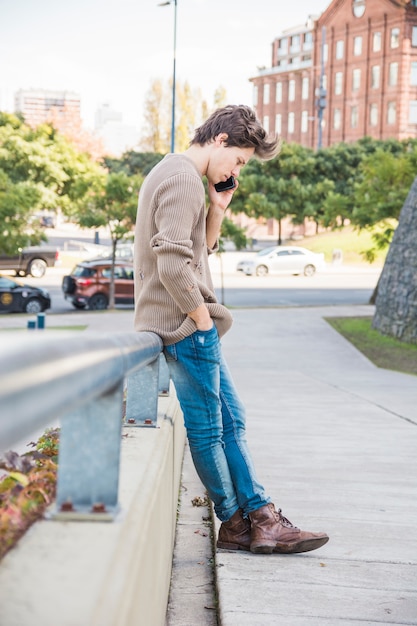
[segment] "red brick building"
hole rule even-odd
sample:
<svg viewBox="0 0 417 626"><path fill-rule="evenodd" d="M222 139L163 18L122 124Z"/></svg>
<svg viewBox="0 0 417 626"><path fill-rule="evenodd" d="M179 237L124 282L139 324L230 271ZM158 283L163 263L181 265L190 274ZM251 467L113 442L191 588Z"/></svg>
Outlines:
<svg viewBox="0 0 417 626"><path fill-rule="evenodd" d="M270 131L277 132L288 142L296 142L309 147L327 146L342 141L351 142L368 135L377 139L417 137L417 0L333 0L320 16L309 16L305 25L284 31L273 43L271 68L259 70L259 75L250 79L255 88L255 107L259 117Z"/></svg>

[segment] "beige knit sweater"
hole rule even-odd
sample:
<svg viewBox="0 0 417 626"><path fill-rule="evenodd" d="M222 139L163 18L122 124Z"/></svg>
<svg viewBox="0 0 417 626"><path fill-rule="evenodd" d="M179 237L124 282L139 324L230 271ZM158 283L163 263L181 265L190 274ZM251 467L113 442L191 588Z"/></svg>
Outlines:
<svg viewBox="0 0 417 626"><path fill-rule="evenodd" d="M232 325L232 317L227 308L217 302L208 262L208 255L214 251L207 248L206 239L206 218L205 191L201 176L195 165L188 157L178 154L168 154L148 175L140 190L135 235L135 257L134 266L135 288L135 331L155 331L162 339L165 346L175 343L196 331L196 324L186 313L195 310L202 302L206 304L221 337Z"/></svg>

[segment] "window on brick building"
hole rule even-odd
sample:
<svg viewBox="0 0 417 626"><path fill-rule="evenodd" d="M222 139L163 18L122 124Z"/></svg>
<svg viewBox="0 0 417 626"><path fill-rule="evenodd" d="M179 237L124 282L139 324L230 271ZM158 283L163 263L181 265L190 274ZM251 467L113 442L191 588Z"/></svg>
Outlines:
<svg viewBox="0 0 417 626"><path fill-rule="evenodd" d="M398 28L391 29L390 47L393 48L397 48L399 47L400 37L400 29Z"/></svg>
<svg viewBox="0 0 417 626"><path fill-rule="evenodd" d="M356 36L355 38L354 36L353 48L353 52L354 56L360 56L362 53L362 37L360 36Z"/></svg>
<svg viewBox="0 0 417 626"><path fill-rule="evenodd" d="M411 100L409 104L409 123L412 124L417 124L417 100Z"/></svg>
<svg viewBox="0 0 417 626"><path fill-rule="evenodd" d="M356 105L351 107L351 128L353 128L353 129L358 127L359 117L358 105L357 107Z"/></svg>
<svg viewBox="0 0 417 626"><path fill-rule="evenodd" d="M389 75L388 80L389 86L396 86L398 82L398 62L394 62L389 64Z"/></svg>
<svg viewBox="0 0 417 626"><path fill-rule="evenodd" d="M360 89L361 77L361 71L358 67L353 70L352 77L352 91L357 91Z"/></svg>
<svg viewBox="0 0 417 626"><path fill-rule="evenodd" d="M294 133L295 127L295 114L294 112L290 112L288 115L288 133L290 134Z"/></svg>
<svg viewBox="0 0 417 626"><path fill-rule="evenodd" d="M290 53L291 52L298 52L300 49L300 35L298 34L291 37Z"/></svg>
<svg viewBox="0 0 417 626"><path fill-rule="evenodd" d="M267 115L263 117L263 123L262 121L263 126L267 133L269 132L269 115L268 117Z"/></svg>
<svg viewBox="0 0 417 626"><path fill-rule="evenodd" d="M354 16L359 18L363 16L365 12L366 5L365 4L365 0L352 0L352 7Z"/></svg>
<svg viewBox="0 0 417 626"><path fill-rule="evenodd" d="M281 134L282 130L282 116L281 114L277 114L275 120L275 132L279 134Z"/></svg>
<svg viewBox="0 0 417 626"><path fill-rule="evenodd" d="M307 77L303 77L302 82L302 100L307 100L309 95L309 78Z"/></svg>
<svg viewBox="0 0 417 626"><path fill-rule="evenodd" d="M372 66L371 71L371 88L374 89L378 89L380 85L380 67L381 66L377 65L376 66Z"/></svg>
<svg viewBox="0 0 417 626"><path fill-rule="evenodd" d="M313 38L312 32L306 32L304 36L304 40L303 49L306 50L312 50Z"/></svg>
<svg viewBox="0 0 417 626"><path fill-rule="evenodd" d="M343 73L341 72L336 72L335 74L335 78L334 91L335 95L340 95L342 94L343 86Z"/></svg>
<svg viewBox="0 0 417 626"><path fill-rule="evenodd" d="M326 63L328 59L328 45L326 42L323 47L323 62Z"/></svg>
<svg viewBox="0 0 417 626"><path fill-rule="evenodd" d="M370 126L374 127L378 125L378 105L374 103L373 102L370 106L369 114Z"/></svg>
<svg viewBox="0 0 417 626"><path fill-rule="evenodd" d="M263 90L263 102L266 106L267 105L269 104L270 96L270 86L269 84L265 84Z"/></svg>
<svg viewBox="0 0 417 626"><path fill-rule="evenodd" d="M282 101L282 82L278 82L276 85L276 101L277 103L281 103Z"/></svg>
<svg viewBox="0 0 417 626"><path fill-rule="evenodd" d="M289 82L288 91L288 100L291 101L295 101L295 80L291 79Z"/></svg>
<svg viewBox="0 0 417 626"><path fill-rule="evenodd" d="M373 35L373 41L372 48L374 52L378 52L381 51L382 37L381 32L374 32Z"/></svg>
<svg viewBox="0 0 417 626"><path fill-rule="evenodd" d="M257 106L258 100L258 86L254 86L253 91L253 102L254 106Z"/></svg>
<svg viewBox="0 0 417 626"><path fill-rule="evenodd" d="M307 133L308 129L308 111L304 110L301 115L301 132L303 133Z"/></svg>
<svg viewBox="0 0 417 626"><path fill-rule="evenodd" d="M413 26L412 29L412 33L411 42L412 46L417 47L417 26Z"/></svg>
<svg viewBox="0 0 417 626"><path fill-rule="evenodd" d="M339 40L336 43L335 59L343 59L344 53L344 40Z"/></svg>
<svg viewBox="0 0 417 626"><path fill-rule="evenodd" d="M341 114L341 110L336 108L333 113L333 128L336 130L340 130L341 126L341 121L342 117Z"/></svg>
<svg viewBox="0 0 417 626"><path fill-rule="evenodd" d="M278 49L278 53L279 55L283 55L287 53L288 49L288 40L286 37L279 40Z"/></svg>
<svg viewBox="0 0 417 626"><path fill-rule="evenodd" d="M412 62L411 64L411 68L410 85L413 86L417 86L417 62Z"/></svg>
<svg viewBox="0 0 417 626"><path fill-rule="evenodd" d="M388 102L387 109L387 123L388 125L392 125L396 123L396 102L394 101L390 101L392 102Z"/></svg>

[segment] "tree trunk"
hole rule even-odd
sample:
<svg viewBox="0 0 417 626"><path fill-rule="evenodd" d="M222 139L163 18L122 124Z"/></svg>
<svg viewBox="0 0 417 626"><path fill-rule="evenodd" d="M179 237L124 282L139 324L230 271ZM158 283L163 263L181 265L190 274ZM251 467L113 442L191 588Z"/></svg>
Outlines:
<svg viewBox="0 0 417 626"><path fill-rule="evenodd" d="M376 299L376 308L373 320L372 326L383 334L388 335L409 343L417 343L417 177L416 177L400 213L398 225L393 237L378 284L378 291Z"/></svg>

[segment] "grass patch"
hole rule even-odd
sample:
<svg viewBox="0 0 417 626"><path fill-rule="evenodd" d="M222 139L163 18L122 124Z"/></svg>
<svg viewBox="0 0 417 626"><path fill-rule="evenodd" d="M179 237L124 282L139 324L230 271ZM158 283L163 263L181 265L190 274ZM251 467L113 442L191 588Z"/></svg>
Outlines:
<svg viewBox="0 0 417 626"><path fill-rule="evenodd" d="M382 368L410 374L417 375L417 345L405 343L393 338L382 335L379 331L371 328L372 317L329 317L324 319L343 336L349 341L377 366Z"/></svg>
<svg viewBox="0 0 417 626"><path fill-rule="evenodd" d="M374 248L374 244L371 232L364 230L360 231L354 230L352 226L347 226L342 229L334 231L329 231L315 235L305 237L300 241L294 242L295 245L300 245L314 252L320 252L324 253L326 262L331 264L332 258L333 250L337 249L342 250L344 264L369 264L361 253L370 248ZM383 265L388 249L377 252L375 261L372 266L378 267Z"/></svg>

